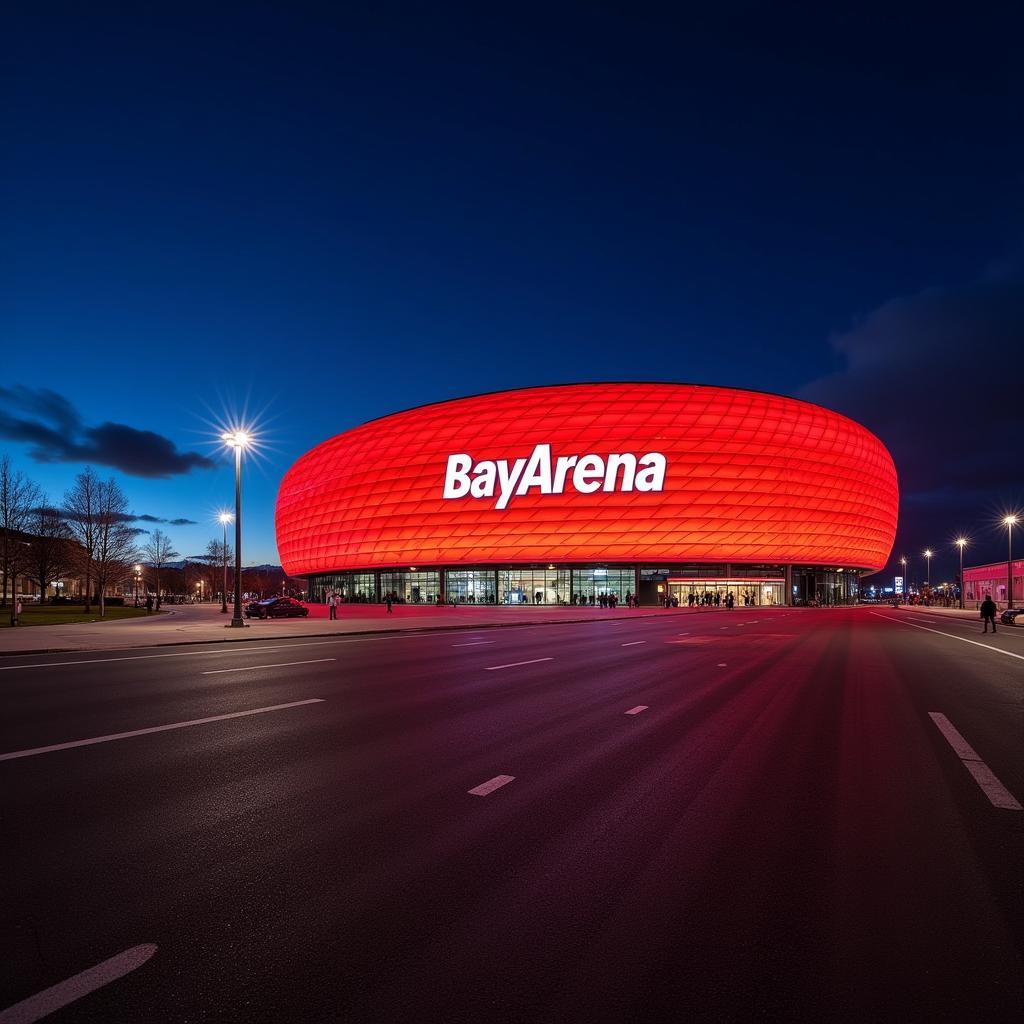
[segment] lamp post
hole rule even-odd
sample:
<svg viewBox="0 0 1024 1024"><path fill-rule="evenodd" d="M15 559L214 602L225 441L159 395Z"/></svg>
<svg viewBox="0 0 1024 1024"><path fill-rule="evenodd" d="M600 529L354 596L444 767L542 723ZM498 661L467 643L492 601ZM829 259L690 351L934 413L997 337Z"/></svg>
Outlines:
<svg viewBox="0 0 1024 1024"><path fill-rule="evenodd" d="M139 602L138 597L139 587L141 579L142 568L140 564L136 564L134 567L135 581L135 606L137 609Z"/></svg>
<svg viewBox="0 0 1024 1024"><path fill-rule="evenodd" d="M926 559L926 586L930 589L930 560L932 556L932 552L930 549L923 552Z"/></svg>
<svg viewBox="0 0 1024 1024"><path fill-rule="evenodd" d="M909 604L909 597L910 593L909 578L907 572L907 564L908 564L906 556L902 556L900 560L903 567L904 576L903 585L903 594L905 602Z"/></svg>
<svg viewBox="0 0 1024 1024"><path fill-rule="evenodd" d="M1003 523L1007 526L1008 532L1007 601L1007 608L1013 607L1013 589L1012 585L1013 581L1012 544L1012 528L1018 521L1017 516L1011 514L1004 518Z"/></svg>
<svg viewBox="0 0 1024 1024"><path fill-rule="evenodd" d="M250 444L251 438L247 432L239 430L222 434L222 439L227 446L234 449L235 457L235 488L236 492L235 527L235 576L233 616L229 628L244 628L245 624L242 617L240 584L241 580L241 466L242 452Z"/></svg>
<svg viewBox="0 0 1024 1024"><path fill-rule="evenodd" d="M226 597L227 577L227 525L233 518L230 513L222 512L219 516L219 520L223 527L223 546L222 550L223 572L222 604L221 613L226 614L228 610Z"/></svg>
<svg viewBox="0 0 1024 1024"><path fill-rule="evenodd" d="M955 540L959 549L960 565L959 587L960 593L959 606L962 611L965 607L964 600L964 585L963 562L963 556L964 548L967 543L967 539L962 537Z"/></svg>

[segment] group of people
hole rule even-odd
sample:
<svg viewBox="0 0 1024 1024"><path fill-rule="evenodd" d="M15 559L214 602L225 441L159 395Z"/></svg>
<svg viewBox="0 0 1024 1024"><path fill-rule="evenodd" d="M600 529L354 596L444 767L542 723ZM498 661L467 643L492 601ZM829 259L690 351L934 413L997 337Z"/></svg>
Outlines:
<svg viewBox="0 0 1024 1024"><path fill-rule="evenodd" d="M725 607L731 610L735 605L735 597L730 591L724 595L719 591L712 592L706 591L702 594L698 594L691 591L688 595L688 606L692 608L697 606L710 607ZM743 606L747 607L756 604L756 597L754 593L746 591L741 595Z"/></svg>

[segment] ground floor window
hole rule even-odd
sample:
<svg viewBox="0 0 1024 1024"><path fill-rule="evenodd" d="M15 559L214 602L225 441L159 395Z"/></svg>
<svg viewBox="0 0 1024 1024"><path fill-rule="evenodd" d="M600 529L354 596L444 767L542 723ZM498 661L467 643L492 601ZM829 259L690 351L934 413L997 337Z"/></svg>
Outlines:
<svg viewBox="0 0 1024 1024"><path fill-rule="evenodd" d="M440 571L389 571L380 573L381 601L390 593L399 603L414 604L436 603L440 588Z"/></svg>
<svg viewBox="0 0 1024 1024"><path fill-rule="evenodd" d="M725 606L731 595L734 607L772 607L784 604L785 578L767 579L682 579L669 577L668 582L668 594L677 606Z"/></svg>
<svg viewBox="0 0 1024 1024"><path fill-rule="evenodd" d="M340 573L320 575L309 577L308 598L310 602L324 603L332 592L344 603L370 603L376 600L375 581L375 573Z"/></svg>
<svg viewBox="0 0 1024 1024"><path fill-rule="evenodd" d="M569 570L553 568L546 569L518 568L498 571L498 602L504 604L568 604L571 590Z"/></svg>
<svg viewBox="0 0 1024 1024"><path fill-rule="evenodd" d="M593 569L572 569L572 603L580 605L598 605L606 603L608 597L613 596L618 603L625 604L627 599L636 593L636 574L633 568L593 568Z"/></svg>
<svg viewBox="0 0 1024 1024"><path fill-rule="evenodd" d="M450 570L445 573L445 599L449 602L453 601L464 604L496 604L496 575L494 570Z"/></svg>

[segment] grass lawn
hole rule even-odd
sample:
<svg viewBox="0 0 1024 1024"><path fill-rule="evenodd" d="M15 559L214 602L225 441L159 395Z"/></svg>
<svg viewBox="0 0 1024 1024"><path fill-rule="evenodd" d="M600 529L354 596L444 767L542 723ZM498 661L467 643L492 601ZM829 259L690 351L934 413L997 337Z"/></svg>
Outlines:
<svg viewBox="0 0 1024 1024"><path fill-rule="evenodd" d="M105 621L146 616L146 608L107 606L104 620L100 619L98 606L93 606L89 614L84 614L84 605L34 605L25 604L19 619L19 626L48 625L62 625L76 623ZM0 628L10 627L11 608L9 604L6 608L0 608Z"/></svg>

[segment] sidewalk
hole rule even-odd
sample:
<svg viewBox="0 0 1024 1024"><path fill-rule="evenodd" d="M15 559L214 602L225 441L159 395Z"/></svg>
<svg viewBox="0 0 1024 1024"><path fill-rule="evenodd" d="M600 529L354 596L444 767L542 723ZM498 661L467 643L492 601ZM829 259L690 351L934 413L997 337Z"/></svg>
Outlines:
<svg viewBox="0 0 1024 1024"><path fill-rule="evenodd" d="M572 607L441 606L396 605L390 616L383 605L341 605L336 622L329 620L326 606L310 605L309 617L271 620L246 619L247 629L224 628L232 616L221 614L219 604L168 606L160 614L124 620L55 626L34 626L0 630L0 655L70 652L216 642L236 642L383 632L456 629L636 618L670 614L665 609L650 607L644 609ZM672 609L672 614L696 614L698 609Z"/></svg>

